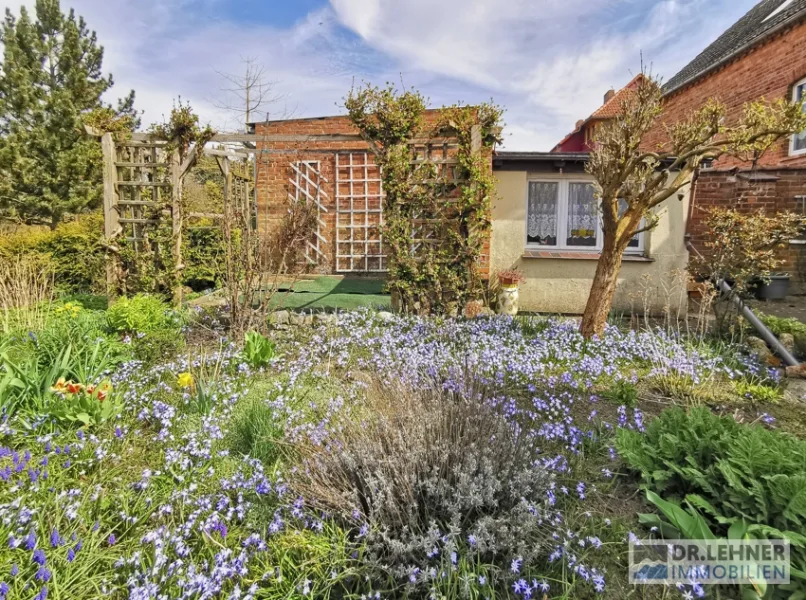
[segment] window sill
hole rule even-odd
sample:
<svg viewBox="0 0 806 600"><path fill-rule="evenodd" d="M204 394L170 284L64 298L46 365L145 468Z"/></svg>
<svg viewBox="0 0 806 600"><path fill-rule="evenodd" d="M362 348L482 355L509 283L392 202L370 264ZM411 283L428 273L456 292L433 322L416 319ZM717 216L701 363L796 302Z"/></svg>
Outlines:
<svg viewBox="0 0 806 600"><path fill-rule="evenodd" d="M554 259L577 260L598 260L600 257L600 253L562 250L549 251L541 250L525 249L522 259ZM623 262L654 262L655 259L644 255L627 253L623 257Z"/></svg>

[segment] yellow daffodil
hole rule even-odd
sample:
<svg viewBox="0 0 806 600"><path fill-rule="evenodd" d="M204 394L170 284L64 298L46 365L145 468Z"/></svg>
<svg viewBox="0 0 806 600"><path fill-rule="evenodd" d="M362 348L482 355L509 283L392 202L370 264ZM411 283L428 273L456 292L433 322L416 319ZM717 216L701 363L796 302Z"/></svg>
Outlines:
<svg viewBox="0 0 806 600"><path fill-rule="evenodd" d="M187 372L183 372L178 375L177 379L177 383L180 387L185 388L191 388L194 384L194 379L191 373Z"/></svg>

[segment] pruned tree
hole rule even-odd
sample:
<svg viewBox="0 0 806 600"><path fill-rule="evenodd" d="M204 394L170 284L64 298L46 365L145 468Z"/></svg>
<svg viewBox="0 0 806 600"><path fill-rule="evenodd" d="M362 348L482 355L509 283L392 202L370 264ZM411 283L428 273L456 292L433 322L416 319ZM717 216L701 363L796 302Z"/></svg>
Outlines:
<svg viewBox="0 0 806 600"><path fill-rule="evenodd" d="M242 73L230 73L217 71L218 75L226 82L226 86L220 90L226 95L222 100L213 103L218 108L236 114L239 126L247 126L256 116L260 116L260 110L281 100L284 96L275 91L276 82L269 79L264 66L253 57L242 58L244 69Z"/></svg>
<svg viewBox="0 0 806 600"><path fill-rule="evenodd" d="M660 125L659 120L663 113L662 90L658 80L645 72L633 93L625 98L618 116L600 128L586 169L596 180L603 230L603 244L581 325L581 333L587 338L603 332L616 289L623 256L631 239L638 233L654 229L659 219L651 210L672 197L683 199L684 190L691 182L694 172L704 162L729 154L754 163L771 146L784 137L806 129L806 118L801 105L780 99L774 102L755 101L744 106L742 117L727 125L725 106L712 98L682 120L666 128L666 142L648 150L644 141L649 132Z"/></svg>
<svg viewBox="0 0 806 600"><path fill-rule="evenodd" d="M113 79L102 72L103 48L98 45L95 33L89 30L84 20L72 11L63 15L58 0L37 0L33 17L22 6L18 18L7 8L0 36L3 47L3 59L0 71L0 216L28 224L43 224L55 228L65 215L78 213L99 205L101 197L101 151L99 142L84 135L83 125L90 117L108 122L122 119L129 130L137 124L137 116L133 109L133 91L114 108L104 104L100 98L113 86Z"/></svg>

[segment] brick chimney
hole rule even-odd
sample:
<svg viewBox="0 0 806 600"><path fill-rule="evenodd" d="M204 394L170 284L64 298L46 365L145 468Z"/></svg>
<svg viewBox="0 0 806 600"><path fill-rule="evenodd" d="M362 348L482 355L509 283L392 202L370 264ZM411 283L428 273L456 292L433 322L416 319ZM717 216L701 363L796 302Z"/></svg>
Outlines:
<svg viewBox="0 0 806 600"><path fill-rule="evenodd" d="M606 92L604 96L604 102L605 104L611 100L614 96L615 94L615 90L611 88L611 89Z"/></svg>

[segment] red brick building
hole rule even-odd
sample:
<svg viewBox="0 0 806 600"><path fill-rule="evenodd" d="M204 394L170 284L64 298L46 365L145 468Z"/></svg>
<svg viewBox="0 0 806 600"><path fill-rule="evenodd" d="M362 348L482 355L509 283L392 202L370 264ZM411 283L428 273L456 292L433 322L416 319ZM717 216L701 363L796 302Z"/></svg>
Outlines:
<svg viewBox="0 0 806 600"><path fill-rule="evenodd" d="M270 229L282 220L290 202L303 201L316 203L318 213L318 228L310 243L306 257L312 271L327 274L341 274L354 273L383 275L386 271L386 249L383 240L383 195L379 170L367 143L357 138L358 132L347 115L259 122L250 125L258 140L263 136L287 136L288 141L257 142L256 159L256 191L259 228ZM456 144L436 143L414 148L419 153L427 152L432 158L447 157L455 152ZM480 271L485 278L489 273L489 238L482 252ZM439 110L428 110L425 117L425 124L435 125L439 115Z"/></svg>
<svg viewBox="0 0 806 600"><path fill-rule="evenodd" d="M727 107L727 122L738 120L745 103L760 99L773 100L779 98L798 100L806 94L806 0L763 0L665 84L663 123L670 124L676 122L711 98L717 98ZM704 209L718 205L746 209L791 210L803 212L806 199L806 132L783 141L766 153L755 166L732 158L723 158L699 172L693 188L688 221L688 234L695 248L702 243ZM786 269L792 272L797 291L803 291L806 280L806 247L799 239L791 243ZM648 144L663 143L663 130L659 127L648 140Z"/></svg>
<svg viewBox="0 0 806 600"><path fill-rule="evenodd" d="M575 129L564 138L551 150L555 153L582 152L589 152L593 147L593 142L597 127L617 116L623 103L635 91L644 75L640 74L635 77L625 86L617 92L611 89L605 93L602 106L600 107L586 119L577 121Z"/></svg>

